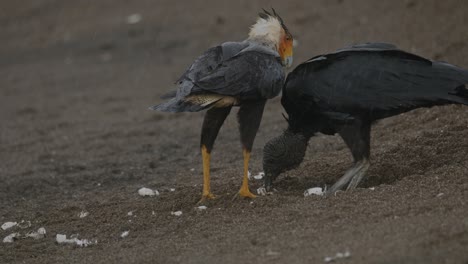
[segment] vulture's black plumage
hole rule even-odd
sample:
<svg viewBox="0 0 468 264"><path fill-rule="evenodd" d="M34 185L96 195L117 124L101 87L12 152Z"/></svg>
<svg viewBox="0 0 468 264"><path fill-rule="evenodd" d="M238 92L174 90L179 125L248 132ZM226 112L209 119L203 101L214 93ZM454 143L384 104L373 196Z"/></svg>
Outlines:
<svg viewBox="0 0 468 264"><path fill-rule="evenodd" d="M381 43L369 43L342 49L330 54L317 56L301 64L290 73L283 88L283 96L281 102L288 115L288 127L283 134L267 143L264 150L265 187L270 190L272 182L280 173L296 167L302 162L310 137L319 132L330 135L338 133L350 149L354 159L354 165L329 189L328 194L333 193L347 185L347 189L356 188L368 169L369 165L371 124L376 120L396 115L418 108L449 104L468 104L468 91L465 86L468 82L468 71L444 62L432 61L398 49L393 45Z"/></svg>

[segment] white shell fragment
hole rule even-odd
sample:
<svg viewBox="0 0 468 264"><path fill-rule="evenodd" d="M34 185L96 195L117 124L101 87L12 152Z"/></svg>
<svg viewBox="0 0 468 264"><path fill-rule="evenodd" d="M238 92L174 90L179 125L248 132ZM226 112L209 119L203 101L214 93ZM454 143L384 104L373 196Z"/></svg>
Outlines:
<svg viewBox="0 0 468 264"><path fill-rule="evenodd" d="M89 214L89 212L85 211L81 211L79 215L79 218L84 218L88 216Z"/></svg>
<svg viewBox="0 0 468 264"><path fill-rule="evenodd" d="M46 231L44 227L39 228L37 231L32 231L26 234L25 236L28 237L35 239L40 239L45 237L46 233Z"/></svg>
<svg viewBox="0 0 468 264"><path fill-rule="evenodd" d="M343 253L339 252L334 255L336 256L326 257L324 258L324 262L330 262L334 261L338 259L347 258L351 256L351 253L347 250Z"/></svg>
<svg viewBox="0 0 468 264"><path fill-rule="evenodd" d="M200 206L196 207L197 210L202 211L207 209L207 206Z"/></svg>
<svg viewBox="0 0 468 264"><path fill-rule="evenodd" d="M182 211L174 211L176 212L171 212L171 215L177 216L181 216L182 215Z"/></svg>
<svg viewBox="0 0 468 264"><path fill-rule="evenodd" d="M121 233L120 237L123 238L127 237L129 235L129 231L125 231Z"/></svg>
<svg viewBox="0 0 468 264"><path fill-rule="evenodd" d="M266 175L265 174L264 172L262 172L258 173L258 174L253 176L253 177L255 180L259 180L264 179L262 178Z"/></svg>
<svg viewBox="0 0 468 264"><path fill-rule="evenodd" d="M152 196L159 195L159 192L157 190L153 190L148 188L143 187L138 190L138 194L141 196Z"/></svg>
<svg viewBox="0 0 468 264"><path fill-rule="evenodd" d="M31 221L27 221L21 220L21 222L17 223L17 226L22 229L25 229L31 227Z"/></svg>
<svg viewBox="0 0 468 264"><path fill-rule="evenodd" d="M67 239L66 235L61 234L57 234L56 236L56 240L58 244L75 244L81 247L86 247L90 245L97 244L97 240L79 239L75 237L73 238Z"/></svg>
<svg viewBox="0 0 468 264"><path fill-rule="evenodd" d="M324 193L322 188L320 187L313 187L315 188L310 188L305 191L304 194L305 197L312 195L317 195L322 196Z"/></svg>
<svg viewBox="0 0 468 264"><path fill-rule="evenodd" d="M17 222L4 222L6 223L2 224L1 228L4 230L6 230L13 227L17 225Z"/></svg>
<svg viewBox="0 0 468 264"><path fill-rule="evenodd" d="M10 243L14 242L15 239L21 235L18 233L13 233L7 236L3 239L3 243Z"/></svg>
<svg viewBox="0 0 468 264"><path fill-rule="evenodd" d="M256 180L261 180L264 176L265 175L264 172L259 172L258 174L254 175L253 176L249 170L248 172L248 176L249 180L252 180L252 178Z"/></svg>
<svg viewBox="0 0 468 264"><path fill-rule="evenodd" d="M127 17L126 22L129 24L136 24L140 22L141 22L142 18L142 15L137 13L133 14L132 14Z"/></svg>

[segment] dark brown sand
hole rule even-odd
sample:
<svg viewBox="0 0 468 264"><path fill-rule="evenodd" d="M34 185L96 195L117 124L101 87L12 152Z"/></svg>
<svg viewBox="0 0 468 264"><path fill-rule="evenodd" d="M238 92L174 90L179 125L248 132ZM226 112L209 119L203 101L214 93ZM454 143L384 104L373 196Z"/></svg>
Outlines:
<svg viewBox="0 0 468 264"><path fill-rule="evenodd" d="M242 171L242 155L235 115L231 115L222 129L212 156L213 191L219 198L207 204L208 210L194 210L201 193L202 174L199 140L203 113L187 114L152 113L147 107L160 101L158 97L172 88L172 84L195 57L207 48L224 41L243 40L261 7L275 7L299 42L295 52L295 64L318 54L332 51L348 44L371 41L389 42L417 54L468 68L468 3L462 0L430 1L317 0L313 1L144 1L81 1L25 0L21 1L2 1L0 7L0 222L25 220L33 222L29 229L0 230L0 239L15 231L26 232L44 226L48 236L42 240L21 239L10 244L0 243L0 263L323 263L325 257L349 250L351 256L335 263L468 263L468 107L449 106L418 110L379 122L373 129L371 169L361 188L326 199L302 196L305 189L335 182L351 164L350 154L339 137L318 136L312 140L305 160L300 168L279 177L276 194L252 200L232 199L240 186ZM279 98L269 101L253 150L251 172L261 172L262 146L285 128ZM55 234L79 234L79 238L98 239L98 244L85 248L55 243ZM159 197L141 197L136 192L141 186L159 190ZM126 17L135 13L142 14L142 22L130 25L126 23ZM254 191L262 183L251 181L251 187ZM80 211L88 211L90 216L79 218ZM180 217L172 216L171 211L183 211ZM129 230L129 237L121 238L120 233Z"/></svg>

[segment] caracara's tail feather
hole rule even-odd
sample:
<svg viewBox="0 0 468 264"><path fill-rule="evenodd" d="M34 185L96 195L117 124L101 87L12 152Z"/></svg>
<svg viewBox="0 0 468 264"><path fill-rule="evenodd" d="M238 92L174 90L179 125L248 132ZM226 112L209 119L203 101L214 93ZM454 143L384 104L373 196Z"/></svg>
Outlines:
<svg viewBox="0 0 468 264"><path fill-rule="evenodd" d="M151 110L154 110L166 112L195 112L211 108L212 107L230 107L234 105L238 105L238 100L234 97L217 94L209 93L211 94L196 94L187 96L183 98L173 97L168 101L164 103L150 107Z"/></svg>
<svg viewBox="0 0 468 264"><path fill-rule="evenodd" d="M169 92L159 97L162 99L170 99L176 97L177 93L177 91L176 90Z"/></svg>
<svg viewBox="0 0 468 264"><path fill-rule="evenodd" d="M176 98L172 98L172 99L164 103L150 107L149 109L158 111L167 112L196 112L204 110L211 107L214 103L206 105L195 104L189 101L177 100Z"/></svg>

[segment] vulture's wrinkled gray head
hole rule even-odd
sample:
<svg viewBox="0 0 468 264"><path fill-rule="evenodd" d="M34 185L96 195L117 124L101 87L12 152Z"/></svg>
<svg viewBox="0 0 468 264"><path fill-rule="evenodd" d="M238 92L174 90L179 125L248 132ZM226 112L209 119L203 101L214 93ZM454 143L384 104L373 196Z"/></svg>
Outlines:
<svg viewBox="0 0 468 264"><path fill-rule="evenodd" d="M272 139L265 145L263 152L263 166L265 174L264 182L267 192L271 190L273 182L279 174L288 170L298 167L304 158L307 147L307 143L310 137L298 133L294 133L289 130L285 130L282 135Z"/></svg>

